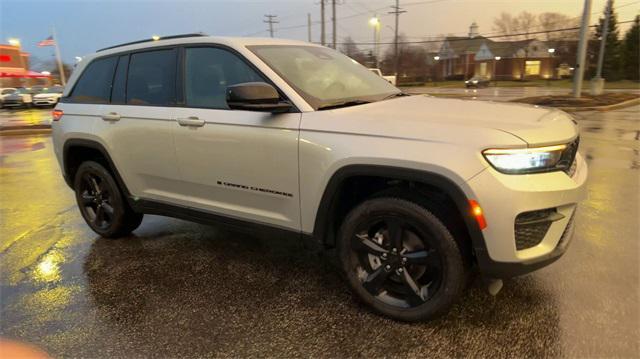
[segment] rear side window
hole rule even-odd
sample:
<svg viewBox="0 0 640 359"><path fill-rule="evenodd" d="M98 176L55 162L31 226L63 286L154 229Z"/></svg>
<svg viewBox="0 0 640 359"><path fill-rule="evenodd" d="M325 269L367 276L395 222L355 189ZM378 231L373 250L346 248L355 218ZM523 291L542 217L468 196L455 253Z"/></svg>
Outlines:
<svg viewBox="0 0 640 359"><path fill-rule="evenodd" d="M124 104L126 100L125 95L126 78L128 61L129 56L127 55L119 57L113 82L111 100L111 104Z"/></svg>
<svg viewBox="0 0 640 359"><path fill-rule="evenodd" d="M176 49L169 49L132 54L129 63L126 93L126 103L133 105L174 105L176 102L175 98L176 90Z"/></svg>
<svg viewBox="0 0 640 359"><path fill-rule="evenodd" d="M91 62L84 71L74 87L70 97L71 102L82 103L109 103L114 68L116 63L116 57L108 57L110 58L98 59Z"/></svg>
<svg viewBox="0 0 640 359"><path fill-rule="evenodd" d="M203 47L204 48L187 48L185 62L185 98L187 106L223 109L228 109L226 101L226 87L240 83L249 82L264 82L264 79L235 54L223 49Z"/></svg>

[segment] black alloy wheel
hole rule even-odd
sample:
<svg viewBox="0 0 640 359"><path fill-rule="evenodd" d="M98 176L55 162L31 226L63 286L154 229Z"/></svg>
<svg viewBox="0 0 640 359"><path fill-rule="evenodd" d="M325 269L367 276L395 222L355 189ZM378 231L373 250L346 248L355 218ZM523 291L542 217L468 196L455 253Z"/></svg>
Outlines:
<svg viewBox="0 0 640 359"><path fill-rule="evenodd" d="M464 288L466 275L461 254L453 237L441 221L426 209L412 202L395 198L376 198L362 203L350 212L341 228L339 248L342 264L350 284L356 295L379 312L399 320L412 321L427 319L445 313Z"/></svg>
<svg viewBox="0 0 640 359"><path fill-rule="evenodd" d="M137 228L141 223L143 215L134 212L127 204L110 172L97 162L88 161L81 164L76 174L74 185L77 203L83 217L92 230L104 237L112 238L126 235Z"/></svg>

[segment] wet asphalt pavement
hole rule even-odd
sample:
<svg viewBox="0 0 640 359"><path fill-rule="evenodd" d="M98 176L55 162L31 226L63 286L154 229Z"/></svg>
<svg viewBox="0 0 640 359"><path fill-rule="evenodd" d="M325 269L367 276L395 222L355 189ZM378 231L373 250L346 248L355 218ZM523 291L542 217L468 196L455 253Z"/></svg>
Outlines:
<svg viewBox="0 0 640 359"><path fill-rule="evenodd" d="M486 357L636 357L640 351L639 238L640 106L611 112L576 114L582 128L581 151L590 163L589 198L578 211L576 236L567 254L556 263L533 274L508 281L497 298L486 294L478 280L447 316L429 323L409 324L395 322L372 313L355 301L332 263L331 256L319 253L311 244L277 238L260 238L226 229L148 215L133 237L111 240L97 237L82 221L71 191L64 183L53 155L50 137L0 137L0 242L1 298L0 336L33 344L55 357L236 357L240 356L315 357L459 357L463 356Z"/></svg>

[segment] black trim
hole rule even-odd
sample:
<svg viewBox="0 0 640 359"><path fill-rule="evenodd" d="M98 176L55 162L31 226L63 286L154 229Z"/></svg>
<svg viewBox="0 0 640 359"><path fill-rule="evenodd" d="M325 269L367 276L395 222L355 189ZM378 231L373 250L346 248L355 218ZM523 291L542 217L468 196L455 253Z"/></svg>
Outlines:
<svg viewBox="0 0 640 359"><path fill-rule="evenodd" d="M70 188L73 189L73 178L69 178L67 171L67 166L70 147L87 147L99 151L107 161L110 168L120 189L121 189L129 205L132 205L131 195L108 152L103 145L95 141L83 139L68 139L63 146L63 161L62 170L65 181Z"/></svg>
<svg viewBox="0 0 640 359"><path fill-rule="evenodd" d="M179 67L176 73L176 90L180 90L176 95L176 104L172 105L153 105L123 104L129 106L166 107L198 108L200 109L221 110L234 111L230 109L220 109L204 107L186 106L184 94L184 77L185 53L180 56L180 52L184 52L184 49L194 47L207 47L223 49L235 55L257 73L267 83L271 85L277 90L283 101L290 103L292 107L287 113L300 113L300 110L272 80L242 54L232 47L222 44L211 42L199 42L195 43L186 43L161 46L146 47L138 49L122 51L94 58L83 68L80 77L85 72L87 67L91 65L94 61L115 56L129 55L129 62L127 68L127 82L125 85L125 95L128 84L128 70L132 54L167 49L177 49L178 53L178 57L176 61ZM121 104L104 103L82 102L78 102L70 101L70 97L78 81L75 81L69 92L69 96L60 98L60 103L75 103L105 105L123 105ZM177 101L182 100L182 105ZM114 47L122 46L120 45Z"/></svg>
<svg viewBox="0 0 640 359"><path fill-rule="evenodd" d="M290 238L301 239L303 236L301 232L293 230L262 223L235 218L219 214L190 207L171 204L146 199L142 199L137 201L132 201L131 206L136 212L148 214L160 215L205 224L221 225L232 228L239 231L256 235L280 238L285 237Z"/></svg>
<svg viewBox="0 0 640 359"><path fill-rule="evenodd" d="M154 40L153 38L141 40L125 43L104 48L98 50L95 52L99 52L120 47L137 44L157 41L183 38L196 37L203 37L208 35L201 33L191 33L187 34L183 34L160 37L158 40Z"/></svg>
<svg viewBox="0 0 640 359"><path fill-rule="evenodd" d="M482 249L486 252L483 235L471 213L471 209L467 198L463 191L451 180L441 175L431 172L390 166L370 165L350 165L337 170L328 183L319 206L314 227L314 237L324 242L330 230L329 218L338 200L336 194L339 190L342 183L350 177L359 176L376 176L417 182L433 186L440 189L453 200L466 225L467 229L472 240L474 248ZM327 243L331 246L335 243Z"/></svg>

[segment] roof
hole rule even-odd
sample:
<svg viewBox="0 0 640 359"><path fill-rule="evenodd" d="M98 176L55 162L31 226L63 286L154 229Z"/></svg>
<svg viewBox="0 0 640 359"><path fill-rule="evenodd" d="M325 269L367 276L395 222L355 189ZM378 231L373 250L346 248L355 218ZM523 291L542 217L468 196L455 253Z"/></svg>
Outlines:
<svg viewBox="0 0 640 359"><path fill-rule="evenodd" d="M226 45L232 47L258 45L296 45L319 46L308 42L296 40L273 38L245 37L229 37L207 36L196 34L189 36L171 36L163 38L154 41L153 39L132 42L106 48L99 50L97 54L101 56L106 54L117 53L125 51L130 51L154 47L194 43L208 43Z"/></svg>
<svg viewBox="0 0 640 359"><path fill-rule="evenodd" d="M487 45L490 51L496 56L506 57L510 57L517 53L521 49L526 47L532 42L537 40L534 39L527 39L529 40L511 41L487 41Z"/></svg>
<svg viewBox="0 0 640 359"><path fill-rule="evenodd" d="M482 36L478 36L473 38L465 37L458 37L450 36L445 38L445 42L448 43L449 48L456 54L461 54L469 52L474 53L478 51L480 47L484 42L488 43L492 42L492 41Z"/></svg>

